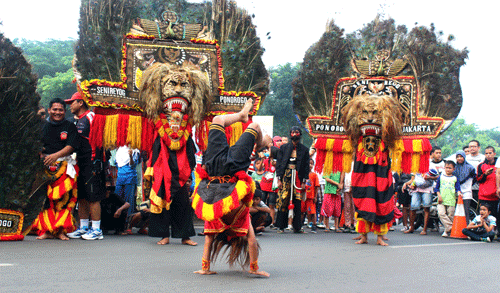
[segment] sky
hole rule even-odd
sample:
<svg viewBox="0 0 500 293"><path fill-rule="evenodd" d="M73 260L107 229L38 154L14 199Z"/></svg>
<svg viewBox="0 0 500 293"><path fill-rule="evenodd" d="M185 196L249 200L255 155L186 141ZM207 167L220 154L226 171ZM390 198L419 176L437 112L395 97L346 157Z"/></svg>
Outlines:
<svg viewBox="0 0 500 293"><path fill-rule="evenodd" d="M462 109L459 117L464 118L467 123L474 123L482 129L490 129L500 126L500 120L491 119L495 116L484 110L489 109L500 109L500 98L498 92L490 90L494 87L495 69L500 67L500 60L495 54L498 50L497 31L499 27L496 1L488 0L475 2L459 0L421 0L417 1L363 0L352 1L320 0L299 1L293 0L237 0L238 5L247 9L251 14L255 14L254 23L261 38L263 46L266 50L262 59L268 68L289 62L293 64L301 62L307 49L320 38L324 31L328 20L333 19L335 23L349 33L361 28L376 17L377 13L395 19L397 25L404 24L410 29L416 24L429 26L433 22L437 31L443 31L445 35L453 34L456 40L451 44L459 50L467 47L470 52L465 66L461 67L460 78L464 100ZM23 38L33 40L61 39L78 38L78 24L80 0L0 0L0 29L8 38ZM265 38L269 31L271 39Z"/></svg>

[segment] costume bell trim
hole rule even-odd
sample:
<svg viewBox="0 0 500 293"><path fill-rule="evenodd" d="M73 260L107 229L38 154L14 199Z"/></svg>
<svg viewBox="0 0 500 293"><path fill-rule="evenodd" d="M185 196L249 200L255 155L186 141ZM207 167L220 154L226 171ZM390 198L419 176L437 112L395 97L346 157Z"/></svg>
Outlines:
<svg viewBox="0 0 500 293"><path fill-rule="evenodd" d="M255 193L255 184L251 177L247 175L244 171L237 172L231 179L232 183L236 182L236 185L231 193L224 198L212 204L206 204L198 193L199 183L202 180L208 180L210 179L206 171L199 165L196 170L196 187L193 195L192 206L197 217L205 221L212 221L220 218L229 213L233 210L239 207L241 202L248 207L252 206L254 191Z"/></svg>
<svg viewBox="0 0 500 293"><path fill-rule="evenodd" d="M391 169L396 172L413 173L426 173L429 167L428 163L432 146L427 138L419 139L404 139L395 141L393 149L389 149L392 162ZM342 171L347 172L351 172L351 164L353 160L354 147L348 138L338 138L334 139L324 138L318 138L314 146L317 152L316 157L315 171L325 174ZM373 161L372 159L366 159Z"/></svg>

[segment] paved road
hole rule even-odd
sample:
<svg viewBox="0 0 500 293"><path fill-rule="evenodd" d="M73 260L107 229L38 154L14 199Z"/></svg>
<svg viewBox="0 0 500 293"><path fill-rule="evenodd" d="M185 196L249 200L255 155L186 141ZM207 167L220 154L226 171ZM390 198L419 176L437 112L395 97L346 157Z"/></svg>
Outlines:
<svg viewBox="0 0 500 293"><path fill-rule="evenodd" d="M355 245L351 239L356 234L325 233L321 231L317 234L277 234L269 231L258 238L262 249L259 263L261 268L271 274L270 279L260 279L243 272L237 267L231 269L222 260L212 265L218 275L204 276L192 274L201 267L203 237L192 237L200 244L196 247L182 246L179 239L173 239L169 245L157 246L154 238L139 235L125 236L110 235L99 241L69 240L36 240L32 235L21 242L0 242L0 292L49 292L65 290L73 292L162 292L166 291L181 292L274 292L278 291L299 292L423 292L431 291L464 292L496 291L498 287L499 259L500 243L482 243L443 238L435 231L424 237L418 234L404 235L398 231L388 233L390 247L377 247L372 234L368 245Z"/></svg>

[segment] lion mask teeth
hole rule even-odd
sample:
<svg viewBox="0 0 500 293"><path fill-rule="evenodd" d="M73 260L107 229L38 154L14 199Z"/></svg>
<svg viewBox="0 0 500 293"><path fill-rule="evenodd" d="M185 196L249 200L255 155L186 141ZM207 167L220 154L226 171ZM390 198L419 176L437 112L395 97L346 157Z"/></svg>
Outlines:
<svg viewBox="0 0 500 293"><path fill-rule="evenodd" d="M365 124L360 127L361 133L362 131L363 136L380 136L381 134L381 127L380 125L372 124Z"/></svg>
<svg viewBox="0 0 500 293"><path fill-rule="evenodd" d="M185 98L179 97L172 97L165 100L164 99L163 105L164 111L169 112L176 111L180 112L185 113L188 106L188 102Z"/></svg>

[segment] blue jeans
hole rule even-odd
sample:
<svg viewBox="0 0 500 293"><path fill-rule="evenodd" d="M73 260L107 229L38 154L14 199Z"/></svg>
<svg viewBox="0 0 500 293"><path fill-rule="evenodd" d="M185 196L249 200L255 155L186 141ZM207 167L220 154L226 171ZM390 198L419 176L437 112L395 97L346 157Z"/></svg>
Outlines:
<svg viewBox="0 0 500 293"><path fill-rule="evenodd" d="M492 240L494 239L495 233L493 230L489 232L479 233L474 232L471 230L464 228L462 231L463 234L469 237L473 240L477 241L481 241L482 238L486 238L489 237L491 241Z"/></svg>
<svg viewBox="0 0 500 293"><path fill-rule="evenodd" d="M130 206L127 211L127 216L129 216L134 213L136 202L135 203L135 198L136 184L119 184L121 185L117 185L115 189L115 193L126 202L127 202L131 205Z"/></svg>
<svg viewBox="0 0 500 293"><path fill-rule="evenodd" d="M413 192L411 196L411 210L416 210L420 209L420 205L423 205L424 208L429 208L432 204L432 194L430 193L417 192Z"/></svg>

